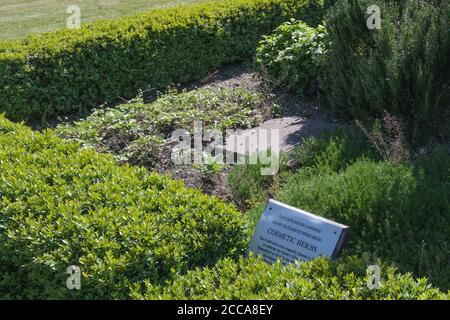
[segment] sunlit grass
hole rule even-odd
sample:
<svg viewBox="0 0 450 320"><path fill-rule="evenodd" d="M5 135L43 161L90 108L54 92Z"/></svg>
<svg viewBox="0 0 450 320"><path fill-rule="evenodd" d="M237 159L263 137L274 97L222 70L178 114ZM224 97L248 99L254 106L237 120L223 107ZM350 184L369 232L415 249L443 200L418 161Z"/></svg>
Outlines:
<svg viewBox="0 0 450 320"><path fill-rule="evenodd" d="M82 22L90 22L102 18L112 18L134 13L147 10L154 7L162 7L186 3L213 1L218 0L75 0L29 0L25 1L9 0L0 0L0 39L10 39L19 38L31 33L36 33L43 32L65 27L68 16L67 9L69 5L77 5L81 8Z"/></svg>

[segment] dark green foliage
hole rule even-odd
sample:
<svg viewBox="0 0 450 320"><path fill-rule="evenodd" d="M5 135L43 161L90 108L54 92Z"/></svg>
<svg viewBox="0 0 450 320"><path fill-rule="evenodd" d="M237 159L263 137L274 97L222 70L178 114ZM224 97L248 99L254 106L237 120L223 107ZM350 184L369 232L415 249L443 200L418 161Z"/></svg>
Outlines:
<svg viewBox="0 0 450 320"><path fill-rule="evenodd" d="M386 261L397 264L402 271L411 271L416 276L426 276L434 285L450 289L450 155L438 151L435 156L427 161L422 160L414 165L406 164L394 164L387 162L377 162L366 157L361 158L356 151L355 157L349 157L353 152L349 152L341 138L331 138L327 146L326 142L308 143L304 154L312 155L307 151L316 149L316 157L305 159L303 168L293 175L280 190L276 199L350 226L353 230L346 254L359 254L367 253L374 257L379 257Z"/></svg>
<svg viewBox="0 0 450 320"><path fill-rule="evenodd" d="M350 257L332 262L324 258L319 258L307 263L303 263L299 266L291 265L284 268L279 262L272 266L253 257L247 259L241 259L237 262L227 259L222 260L212 268L197 269L163 286L155 286L150 283L146 284L145 294L141 294L139 289L132 297L139 299L263 299L276 300L297 299L301 300L312 299L449 299L450 295L430 287L425 279L415 280L408 274L403 275L396 272L395 268L376 262L382 266L381 273L381 288L377 290L370 290L367 286L366 267L374 261Z"/></svg>
<svg viewBox="0 0 450 320"><path fill-rule="evenodd" d="M0 43L0 112L5 112L11 119L27 119L32 116L53 115L65 112L76 111L80 108L92 107L122 97L134 97L139 89L151 86L165 89L169 85L195 80L200 78L221 65L248 58L253 54L261 35L269 33L277 26L293 17L302 19L313 24L322 18L322 0L228 0L219 2L152 10L145 13L118 19L101 21L85 25L79 30L65 30L30 36L20 41Z"/></svg>
<svg viewBox="0 0 450 320"><path fill-rule="evenodd" d="M381 115L384 110L401 117L404 121L410 138L422 138L448 123L450 97L450 3L446 1L430 3L418 0L394 1L376 1L381 10L381 30L369 30L366 26L366 8L374 3L368 0L339 0L333 8L327 12L327 24L331 45L328 56L329 69L324 82L324 91L328 102L334 110L344 114L353 119L360 119Z"/></svg>
<svg viewBox="0 0 450 320"><path fill-rule="evenodd" d="M311 81L316 79L322 74L324 67L324 60L327 44L325 27L320 24L317 28L309 27L305 22L292 20L281 25L270 35L263 38L258 47L256 53L256 62L263 75L268 77L270 81L287 91L292 91L301 94L305 93L309 89Z"/></svg>
<svg viewBox="0 0 450 320"><path fill-rule="evenodd" d="M214 197L204 195L195 189L188 189L182 184L140 168L118 166L110 156L100 155L91 149L80 149L79 145L58 138L50 132L36 133L21 125L11 123L0 116L0 298L84 298L128 298L131 287L146 280L152 283L158 283L177 276L195 267L214 264L218 259L225 257L236 257L244 252L248 239L248 221L233 207ZM71 291L66 288L66 269L71 265L78 265L82 272L82 291Z"/></svg>

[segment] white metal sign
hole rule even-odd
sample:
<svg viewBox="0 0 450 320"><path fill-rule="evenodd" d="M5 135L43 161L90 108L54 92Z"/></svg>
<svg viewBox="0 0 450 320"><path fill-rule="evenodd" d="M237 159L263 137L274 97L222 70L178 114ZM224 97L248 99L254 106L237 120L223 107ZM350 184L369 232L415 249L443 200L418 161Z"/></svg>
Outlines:
<svg viewBox="0 0 450 320"><path fill-rule="evenodd" d="M346 240L350 227L328 220L305 211L295 208L274 200L269 200L268 204L258 224L252 239L250 243L249 250L257 254L262 256L265 261L273 263L279 260L284 264L300 261L310 260L319 256L323 256L334 257L338 256Z"/></svg>

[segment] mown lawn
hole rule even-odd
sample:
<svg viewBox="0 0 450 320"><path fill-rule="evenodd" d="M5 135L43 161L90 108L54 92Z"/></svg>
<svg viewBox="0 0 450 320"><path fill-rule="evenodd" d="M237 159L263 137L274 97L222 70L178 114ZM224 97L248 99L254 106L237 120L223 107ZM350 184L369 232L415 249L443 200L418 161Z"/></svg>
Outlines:
<svg viewBox="0 0 450 320"><path fill-rule="evenodd" d="M179 4L197 2L218 1L216 0L76 0L28 0L24 1L10 0L0 0L0 39L10 39L19 38L31 33L38 33L52 30L66 26L66 21L68 16L67 9L69 5L78 5L81 10L82 23L104 18L112 18L147 10L153 7L161 7Z"/></svg>

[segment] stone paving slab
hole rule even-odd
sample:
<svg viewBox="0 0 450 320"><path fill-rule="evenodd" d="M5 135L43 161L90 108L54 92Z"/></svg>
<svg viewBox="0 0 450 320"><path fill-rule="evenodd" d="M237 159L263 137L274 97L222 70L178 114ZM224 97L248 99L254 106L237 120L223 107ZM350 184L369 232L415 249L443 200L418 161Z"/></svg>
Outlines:
<svg viewBox="0 0 450 320"><path fill-rule="evenodd" d="M258 150L259 152L264 151L271 147L271 138L273 147L273 141L279 141L279 150L283 152L290 152L306 138L317 135L326 130L331 131L338 128L338 124L321 120L316 120L295 116L267 120L258 127L241 131L231 135L227 139L224 148L227 152L232 152L243 155L254 153L250 151ZM261 144L265 139L267 142Z"/></svg>

